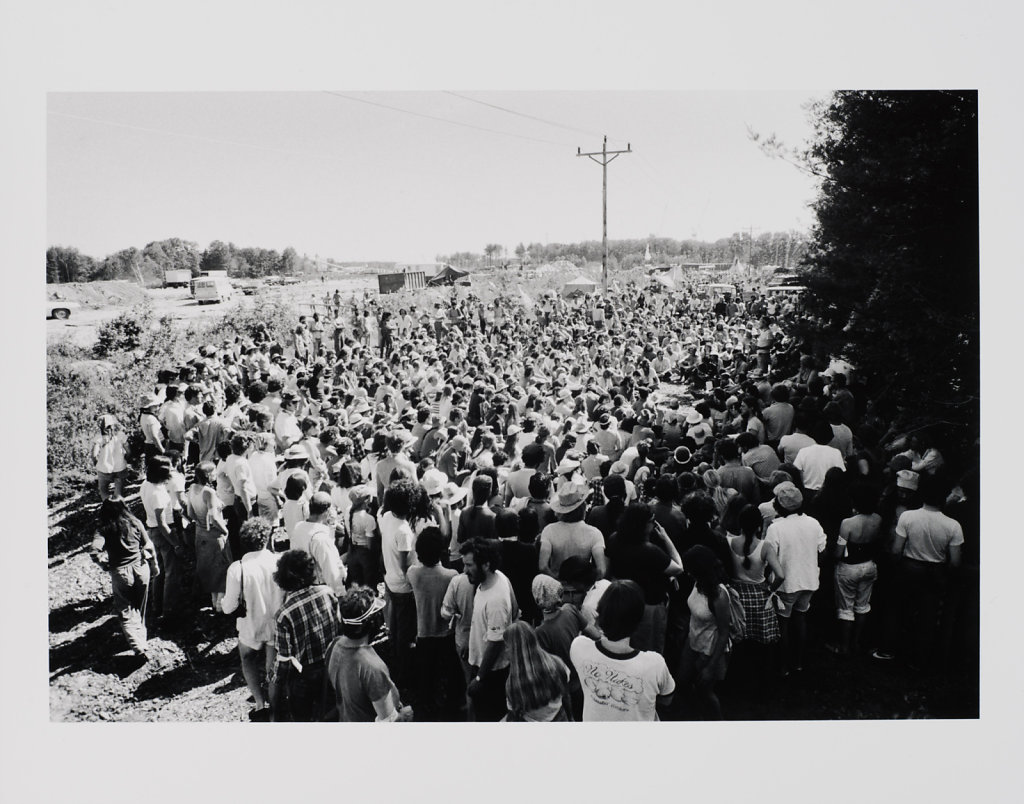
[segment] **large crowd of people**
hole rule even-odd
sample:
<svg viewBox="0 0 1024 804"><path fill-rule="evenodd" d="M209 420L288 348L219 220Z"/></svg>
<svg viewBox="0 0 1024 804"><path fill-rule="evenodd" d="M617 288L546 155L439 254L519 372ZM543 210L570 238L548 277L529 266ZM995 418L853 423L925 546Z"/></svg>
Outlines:
<svg viewBox="0 0 1024 804"><path fill-rule="evenodd" d="M907 665L922 673L943 673L952 658L958 569L979 535L963 529L965 502L977 500L971 475L945 458L946 445L928 429L903 435L876 413L864 378L831 368L794 334L799 308L752 291L718 296L688 284L676 292L631 283L603 294L529 297L519 289L485 300L465 291L343 298L337 293L277 339L264 328L224 343L204 345L181 365L159 371L137 411L111 411L100 423L94 455L101 506L94 554L106 553L117 611L131 650L145 662L148 632L172 634L199 615L197 605L236 620L241 670L253 699L252 720L435 721L651 720L675 716L722 718L722 681L755 689L804 675L809 647ZM137 518L123 496L133 456L144 464Z"/></svg>

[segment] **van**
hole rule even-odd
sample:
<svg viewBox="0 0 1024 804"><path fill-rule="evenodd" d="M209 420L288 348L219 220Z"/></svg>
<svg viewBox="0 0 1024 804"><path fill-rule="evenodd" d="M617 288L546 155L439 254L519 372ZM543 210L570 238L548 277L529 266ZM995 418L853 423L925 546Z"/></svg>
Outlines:
<svg viewBox="0 0 1024 804"><path fill-rule="evenodd" d="M198 304L213 303L229 300L233 297L233 288L228 280L217 277L201 277L194 280L194 295Z"/></svg>

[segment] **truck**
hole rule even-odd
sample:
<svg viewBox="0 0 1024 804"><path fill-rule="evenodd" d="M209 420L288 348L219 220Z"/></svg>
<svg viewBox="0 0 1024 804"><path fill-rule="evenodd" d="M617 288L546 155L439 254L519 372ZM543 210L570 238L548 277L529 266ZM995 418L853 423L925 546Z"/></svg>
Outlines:
<svg viewBox="0 0 1024 804"><path fill-rule="evenodd" d="M164 271L163 283L163 287L189 287L192 279L192 274L190 269L169 269Z"/></svg>
<svg viewBox="0 0 1024 804"><path fill-rule="evenodd" d="M420 289L426 287L426 280L424 271L406 271L398 273L377 274L379 293L383 294L395 292L404 289Z"/></svg>

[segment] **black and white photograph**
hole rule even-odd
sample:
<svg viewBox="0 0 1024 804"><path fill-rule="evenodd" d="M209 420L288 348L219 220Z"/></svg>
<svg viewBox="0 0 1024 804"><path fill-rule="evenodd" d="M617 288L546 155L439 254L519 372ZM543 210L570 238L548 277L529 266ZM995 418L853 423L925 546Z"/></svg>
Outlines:
<svg viewBox="0 0 1024 804"><path fill-rule="evenodd" d="M1016 213L985 199L989 146L992 59L972 72L968 58L921 34L871 31L881 45L907 37L935 68L872 65L867 40L835 45L869 64L861 72L827 56L830 26L807 24L807 58L776 37L736 34L746 47L703 41L686 63L704 75L677 73L652 15L618 76L597 35L616 36L613 19L578 23L587 40L566 35L572 14L536 15L537 41L503 3L489 45L480 18L411 34L422 7L389 24L339 3L254 20L211 4L211 25L152 16L153 51L189 59L237 23L213 65L147 65L139 18L113 21L114 4L44 14L31 28L68 42L74 29L98 33L78 77L69 50L13 96L31 119L25 201L8 205L21 226L10 348L25 347L33 396L14 454L34 454L10 499L31 578L5 605L5 625L22 607L38 612L9 643L29 664L7 691L26 690L28 741L101 769L80 788L84 800L136 800L118 785L123 750L235 743L231 754L190 757L167 779L159 759L144 775L157 798L226 794L262 753L275 797L307 789L302 775L341 756L335 791L391 800L399 766L444 768L431 796L474 795L459 773L520 776L534 797L630 795L600 757L650 765L652 792L798 800L844 785L888 799L926 759L940 775L949 745L964 747L975 769L1006 767L1020 685L1013 681L1013 630L1012 465L989 466L982 491L982 426L1008 458L1013 436L982 415L983 317L987 357L1013 386L1013 310L992 316L990 297L1017 298L1009 265L982 235L1013 230ZM296 57L279 71L257 61L279 25ZM1010 788L994 774L977 797L1011 801ZM57 800L57 792L11 784L15 800ZM590 757L578 785L544 761L566 767ZM115 29L131 34L124 54L102 50ZM919 797L945 801L939 778L926 779ZM329 52L329 23L340 26L336 69ZM950 20L934 25L947 43L957 40ZM778 57L781 80L757 79ZM962 34L985 52L984 28ZM813 782L797 783L802 751ZM542 62L561 43L563 62Z"/></svg>

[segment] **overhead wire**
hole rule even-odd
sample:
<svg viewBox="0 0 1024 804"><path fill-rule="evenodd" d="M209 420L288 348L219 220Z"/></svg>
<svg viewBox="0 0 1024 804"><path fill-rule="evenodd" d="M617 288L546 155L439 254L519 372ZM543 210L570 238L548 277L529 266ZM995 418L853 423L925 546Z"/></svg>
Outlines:
<svg viewBox="0 0 1024 804"><path fill-rule="evenodd" d="M330 95L352 101L387 109L401 113L476 130L536 142L563 147L572 147L564 143L490 128L467 123L449 118L419 112L333 91L324 90L324 93Z"/></svg>

